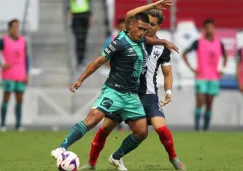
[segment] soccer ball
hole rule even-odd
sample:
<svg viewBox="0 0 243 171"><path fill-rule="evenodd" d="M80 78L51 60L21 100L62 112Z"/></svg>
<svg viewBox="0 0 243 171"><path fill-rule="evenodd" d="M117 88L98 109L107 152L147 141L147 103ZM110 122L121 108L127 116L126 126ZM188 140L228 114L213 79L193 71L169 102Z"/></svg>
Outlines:
<svg viewBox="0 0 243 171"><path fill-rule="evenodd" d="M78 156L74 153L70 151L66 151L62 153L57 157L57 167L59 171L77 171L80 163Z"/></svg>

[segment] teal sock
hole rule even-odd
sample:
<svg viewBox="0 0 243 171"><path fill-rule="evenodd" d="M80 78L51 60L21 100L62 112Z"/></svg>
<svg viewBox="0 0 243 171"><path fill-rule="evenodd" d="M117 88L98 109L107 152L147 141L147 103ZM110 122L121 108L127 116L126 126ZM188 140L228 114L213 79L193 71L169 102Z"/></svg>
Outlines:
<svg viewBox="0 0 243 171"><path fill-rule="evenodd" d="M77 123L72 127L72 128L68 134L65 139L60 146L61 147L66 149L74 143L83 137L88 130L87 126L81 121Z"/></svg>
<svg viewBox="0 0 243 171"><path fill-rule="evenodd" d="M117 160L121 160L119 159L121 158L125 155L138 147L139 145L143 140L139 140L133 135L135 134L131 134L124 139L122 144L118 150L113 154L113 158Z"/></svg>
<svg viewBox="0 0 243 171"><path fill-rule="evenodd" d="M21 127L21 123L22 109L22 104L16 104L15 108L16 122L16 126L15 127L16 129Z"/></svg>
<svg viewBox="0 0 243 171"><path fill-rule="evenodd" d="M199 130L200 128L200 124L201 112L201 108L196 108L195 111L194 122L195 126L195 130Z"/></svg>
<svg viewBox="0 0 243 171"><path fill-rule="evenodd" d="M205 131L209 129L210 122L212 113L211 111L206 111L204 117L204 124L203 128Z"/></svg>
<svg viewBox="0 0 243 171"><path fill-rule="evenodd" d="M8 102L3 102L1 108L1 126L5 126L6 114L7 112Z"/></svg>

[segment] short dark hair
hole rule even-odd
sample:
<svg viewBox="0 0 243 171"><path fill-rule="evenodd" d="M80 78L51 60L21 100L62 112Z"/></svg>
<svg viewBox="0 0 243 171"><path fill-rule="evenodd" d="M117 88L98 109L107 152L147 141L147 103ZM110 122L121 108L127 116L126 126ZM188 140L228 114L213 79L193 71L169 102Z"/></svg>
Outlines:
<svg viewBox="0 0 243 171"><path fill-rule="evenodd" d="M215 21L212 19L206 19L205 21L204 19L203 26L206 26L207 24L211 24L215 25Z"/></svg>
<svg viewBox="0 0 243 171"><path fill-rule="evenodd" d="M148 16L149 15L153 17L156 17L158 20L158 24L161 24L163 22L164 18L163 14L161 10L153 9L147 11L145 12Z"/></svg>
<svg viewBox="0 0 243 171"><path fill-rule="evenodd" d="M125 18L119 18L118 20L118 24L126 23L125 22Z"/></svg>
<svg viewBox="0 0 243 171"><path fill-rule="evenodd" d="M19 20L17 19L13 19L9 21L8 24L8 29L10 29L14 23L19 23Z"/></svg>
<svg viewBox="0 0 243 171"><path fill-rule="evenodd" d="M137 13L133 18L134 21L138 21L139 20L146 23L149 23L149 18L147 14L145 13Z"/></svg>

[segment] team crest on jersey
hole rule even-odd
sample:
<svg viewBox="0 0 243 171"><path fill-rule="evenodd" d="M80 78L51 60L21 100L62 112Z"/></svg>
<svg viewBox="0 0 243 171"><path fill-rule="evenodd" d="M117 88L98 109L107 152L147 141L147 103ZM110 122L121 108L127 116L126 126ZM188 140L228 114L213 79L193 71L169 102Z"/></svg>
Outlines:
<svg viewBox="0 0 243 171"><path fill-rule="evenodd" d="M131 48L128 48L128 53L133 53L134 51L133 47L129 47Z"/></svg>
<svg viewBox="0 0 243 171"><path fill-rule="evenodd" d="M160 52L158 50L154 50L153 52L153 56L154 58L158 58L160 56Z"/></svg>

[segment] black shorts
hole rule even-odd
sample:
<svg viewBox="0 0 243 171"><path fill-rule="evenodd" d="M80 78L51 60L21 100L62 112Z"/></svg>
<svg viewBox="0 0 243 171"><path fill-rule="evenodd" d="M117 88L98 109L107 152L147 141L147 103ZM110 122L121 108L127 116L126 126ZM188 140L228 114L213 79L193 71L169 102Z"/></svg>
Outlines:
<svg viewBox="0 0 243 171"><path fill-rule="evenodd" d="M145 95L141 95L139 96L144 108L146 115L148 123L148 125L151 125L151 119L152 117L156 117L156 116L165 118L165 116L161 106L159 102L159 99L157 95L155 94L147 94Z"/></svg>

